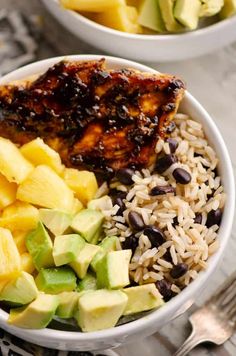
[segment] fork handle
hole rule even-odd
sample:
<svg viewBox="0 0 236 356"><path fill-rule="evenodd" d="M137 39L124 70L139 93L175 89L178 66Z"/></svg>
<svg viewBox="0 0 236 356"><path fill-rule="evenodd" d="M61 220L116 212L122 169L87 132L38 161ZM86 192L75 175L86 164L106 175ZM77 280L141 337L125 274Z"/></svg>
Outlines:
<svg viewBox="0 0 236 356"><path fill-rule="evenodd" d="M202 336L196 334L194 330L193 330L189 337L186 340L179 349L175 352L173 356L184 356L186 355L194 348L199 344L205 341L202 337Z"/></svg>

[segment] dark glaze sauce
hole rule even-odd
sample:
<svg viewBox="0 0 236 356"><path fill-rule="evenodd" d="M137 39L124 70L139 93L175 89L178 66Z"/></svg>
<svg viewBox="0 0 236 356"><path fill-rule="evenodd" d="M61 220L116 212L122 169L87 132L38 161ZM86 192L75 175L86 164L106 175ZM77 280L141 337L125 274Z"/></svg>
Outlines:
<svg viewBox="0 0 236 356"><path fill-rule="evenodd" d="M17 143L23 144L39 136L53 148L59 152L63 161L67 166L82 167L109 174L120 168L128 166L137 167L147 166L154 160L154 147L159 136L163 137L173 129L172 117L176 111L184 91L184 86L181 80L171 76L151 75L144 75L128 69L110 71L106 70L103 59L99 61L83 62L61 62L55 65L31 84L19 87L13 86L0 87L0 135L8 138Z"/></svg>

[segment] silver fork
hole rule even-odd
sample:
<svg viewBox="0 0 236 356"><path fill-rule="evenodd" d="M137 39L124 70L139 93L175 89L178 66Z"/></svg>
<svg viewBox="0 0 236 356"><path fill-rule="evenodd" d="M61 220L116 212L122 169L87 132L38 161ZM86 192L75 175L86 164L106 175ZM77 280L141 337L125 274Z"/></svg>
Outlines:
<svg viewBox="0 0 236 356"><path fill-rule="evenodd" d="M197 310L190 316L189 320L192 326L192 332L188 338L173 356L185 356L196 346L204 342L210 342L218 345L222 344L231 337L235 330L236 314L236 271L225 282L205 304L205 305Z"/></svg>

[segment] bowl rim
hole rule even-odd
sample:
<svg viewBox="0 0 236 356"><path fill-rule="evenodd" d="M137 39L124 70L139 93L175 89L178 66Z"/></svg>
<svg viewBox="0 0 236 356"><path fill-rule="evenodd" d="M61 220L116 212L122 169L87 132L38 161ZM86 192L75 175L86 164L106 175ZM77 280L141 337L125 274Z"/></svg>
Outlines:
<svg viewBox="0 0 236 356"><path fill-rule="evenodd" d="M228 18L224 19L212 24L202 28L198 28L194 30L176 34L169 33L163 34L135 34L119 31L100 24L73 10L68 9L61 7L61 9L68 12L68 14L85 24L91 27L95 30L99 30L102 32L106 32L112 35L119 36L126 39L145 40L151 41L154 40L166 41L170 42L178 40L186 40L204 36L207 34L210 35L215 32L219 32L230 26L234 24L236 27L236 14ZM61 6L58 0L41 0L44 2L50 1L56 3L59 7Z"/></svg>
<svg viewBox="0 0 236 356"><path fill-rule="evenodd" d="M213 120L207 112L195 98L187 91L185 95L185 100L195 107L201 114L208 128L213 131L214 143L219 145L224 160L223 165L226 172L227 184L227 188L232 193L227 196L227 200L219 233L222 239L219 250L211 257L211 262L206 270L199 273L198 277L186 288L178 295L160 308L139 319L123 325L99 331L85 333L81 332L62 331L55 329L43 329L35 330L23 329L7 324L8 313L0 309L0 325L12 333L18 334L23 331L22 337L37 340L38 337L46 342L70 342L79 343L80 341L93 343L102 339L104 343L115 339L118 337L124 337L132 335L147 329L153 325L158 320L165 320L165 316L169 314L175 315L176 310L192 299L195 293L202 288L218 264L223 254L230 236L234 215L234 211L235 203L234 199L235 193L234 176L230 158L226 146L220 133ZM64 60L96 60L105 58L109 65L120 67L122 66L131 67L141 71L147 71L153 73L157 73L157 71L149 67L130 60L115 57L99 55L87 55L72 55L55 57L35 62L20 68L0 78L0 85L10 81L22 79L34 74L38 74L57 62Z"/></svg>

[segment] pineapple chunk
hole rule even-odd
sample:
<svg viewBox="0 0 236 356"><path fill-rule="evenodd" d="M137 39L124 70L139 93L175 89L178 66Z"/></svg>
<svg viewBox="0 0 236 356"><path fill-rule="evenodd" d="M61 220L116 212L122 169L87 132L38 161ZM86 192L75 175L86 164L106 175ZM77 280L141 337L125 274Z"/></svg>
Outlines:
<svg viewBox="0 0 236 356"><path fill-rule="evenodd" d="M74 0L60 0L61 5L65 8L78 11L99 12L105 11L111 8L113 8L120 5L125 4L125 0Z"/></svg>
<svg viewBox="0 0 236 356"><path fill-rule="evenodd" d="M12 231L18 230L22 230L27 231L34 229L37 225L39 220L39 212L37 208L28 203L19 201L17 201L11 205L7 207L3 210L2 216L0 219L0 226L3 227L7 228Z"/></svg>
<svg viewBox="0 0 236 356"><path fill-rule="evenodd" d="M9 279L14 278L18 276L21 270L21 262L20 255L18 251L15 243L11 233L8 229L0 228L0 281L9 280Z"/></svg>
<svg viewBox="0 0 236 356"><path fill-rule="evenodd" d="M2 209L11 204L16 200L16 195L17 185L14 183L10 183L1 173L0 175L0 209Z"/></svg>
<svg viewBox="0 0 236 356"><path fill-rule="evenodd" d="M75 198L74 201L74 203L73 208L71 212L72 214L76 214L77 213L83 209L83 205L80 201L80 200Z"/></svg>
<svg viewBox="0 0 236 356"><path fill-rule="evenodd" d="M21 257L21 266L22 270L31 274L35 271L35 268L32 257L28 252L24 252L26 253L21 254L20 259Z"/></svg>
<svg viewBox="0 0 236 356"><path fill-rule="evenodd" d="M17 194L17 199L37 205L41 207L54 208L70 212L73 210L74 204L74 194L60 177L49 167L44 165L41 165L36 167L33 171L23 183L18 187Z"/></svg>
<svg viewBox="0 0 236 356"><path fill-rule="evenodd" d="M98 188L97 181L94 173L87 171L79 171L76 169L70 168L66 168L64 172L64 179L67 185L74 191L77 198L86 206L87 202L94 198L96 192Z"/></svg>
<svg viewBox="0 0 236 356"><path fill-rule="evenodd" d="M33 169L32 164L26 160L19 150L10 140L0 137L0 173L4 175L9 182L14 182L19 184L24 181L29 174Z"/></svg>
<svg viewBox="0 0 236 356"><path fill-rule="evenodd" d="M27 248L25 242L27 234L27 233L28 232L24 231L17 230L12 233L12 234L18 250L20 254L20 255L26 252L27 252Z"/></svg>
<svg viewBox="0 0 236 356"><path fill-rule="evenodd" d="M136 7L123 5L103 12L96 15L95 17L95 21L105 26L121 31L131 33L141 33L142 31L141 27L138 23L138 11Z"/></svg>
<svg viewBox="0 0 236 356"><path fill-rule="evenodd" d="M50 167L54 170L59 174L61 174L64 168L61 162L60 155L46 144L44 142L41 138L36 138L36 139L28 143L27 143L20 148L20 150L24 157L31 162L35 166L39 165L44 164Z"/></svg>

